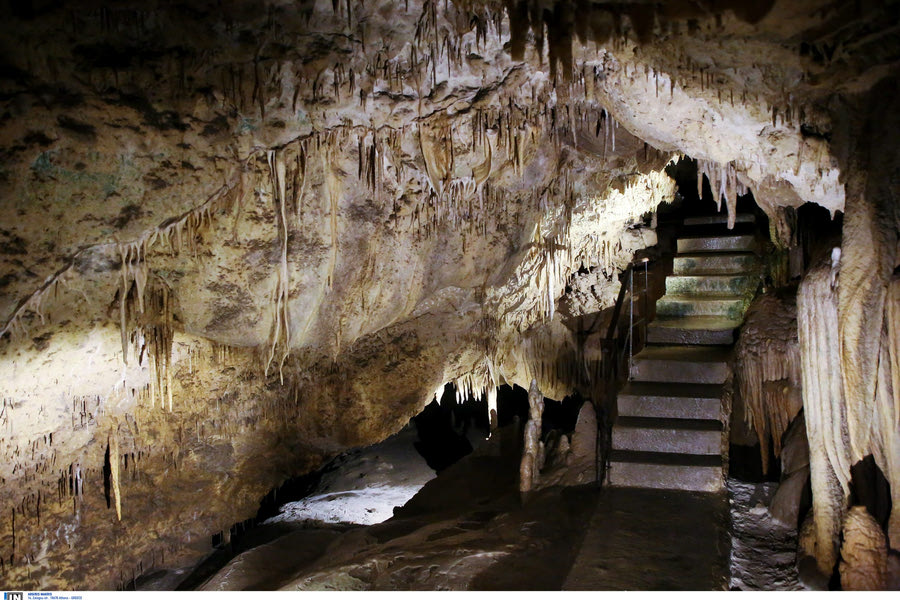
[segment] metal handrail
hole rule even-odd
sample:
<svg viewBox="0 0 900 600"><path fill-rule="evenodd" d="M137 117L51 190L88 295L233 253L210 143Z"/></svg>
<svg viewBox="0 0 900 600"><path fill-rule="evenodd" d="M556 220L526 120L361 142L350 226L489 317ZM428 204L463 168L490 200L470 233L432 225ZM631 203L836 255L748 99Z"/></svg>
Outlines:
<svg viewBox="0 0 900 600"><path fill-rule="evenodd" d="M634 316L634 263L632 263L632 267L629 271L629 300L630 304L629 327L627 334L629 347L628 374L629 382L632 378L633 355L634 357L633 344L635 323ZM639 261L643 264L644 278L644 286L642 294L643 300L643 308L638 324L643 325L647 323L648 308L648 268L649 258L644 258Z"/></svg>
<svg viewBox="0 0 900 600"><path fill-rule="evenodd" d="M607 387L606 402L611 405L615 403L615 392L618 386L625 351L628 351L628 380L631 380L634 351L635 327L645 329L649 319L649 258L644 258L630 262L626 269L613 311L612 318L602 345L603 353L603 380L607 383ZM611 426L610 411L608 406L598 417L597 472L597 483L601 486L608 472L611 443ZM634 275L635 268L643 266L644 284L642 292L643 310L636 320L634 311L635 306ZM629 325L623 337L619 325L626 294L629 302Z"/></svg>
<svg viewBox="0 0 900 600"><path fill-rule="evenodd" d="M633 332L636 326L646 325L649 312L649 278L648 271L649 259L645 258L631 262L626 268L625 274L627 278L622 283L613 311L612 318L603 342L604 350L618 349L617 339L621 336L618 331L622 308L627 293L629 302L629 326L625 333L623 343L628 346L629 358L628 362L629 372L629 378L633 356ZM634 272L635 266L643 266L644 286L643 290L640 294L643 298L643 309L639 318L635 321L634 310L635 295L634 290ZM617 366L620 359L610 362L610 366Z"/></svg>

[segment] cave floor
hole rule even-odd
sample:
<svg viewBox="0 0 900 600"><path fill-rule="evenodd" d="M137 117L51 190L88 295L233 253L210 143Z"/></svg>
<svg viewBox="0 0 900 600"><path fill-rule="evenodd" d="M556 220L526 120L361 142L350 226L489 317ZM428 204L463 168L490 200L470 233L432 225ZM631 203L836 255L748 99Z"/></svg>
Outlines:
<svg viewBox="0 0 900 600"><path fill-rule="evenodd" d="M728 481L727 494L585 486L543 488L523 498L517 489L521 433L514 428L503 428L469 455L434 477L428 476L421 457L412 448L414 436L400 435L337 460L320 482L317 493L353 488L353 501L379 505L386 498L383 488L393 485L405 488L419 469L428 482L386 521L369 525L327 522L318 507L307 520L273 519L244 533L237 547L224 548L194 568L157 572L143 578L137 589L262 590L724 590L802 590L796 567L796 530L774 522L767 508L777 484ZM342 494L331 494L332 502L341 505Z"/></svg>
<svg viewBox="0 0 900 600"><path fill-rule="evenodd" d="M729 572L729 543L727 505L723 496L621 489L598 490L592 486L573 488L553 488L537 492L524 503L514 494L435 515L427 513L396 517L382 524L345 531L299 530L239 556L200 589L320 590L714 590L726 589ZM492 471L489 465L480 465L479 470Z"/></svg>
<svg viewBox="0 0 900 600"><path fill-rule="evenodd" d="M725 496L684 492L614 489L598 490L594 485L542 489L524 498L518 493L518 440L495 439L427 483L405 506L396 509L394 517L382 523L343 531L303 528L240 554L198 588L208 590L632 590L727 590L730 544L728 505Z"/></svg>
<svg viewBox="0 0 900 600"><path fill-rule="evenodd" d="M717 590L728 589L730 544L728 505L725 495L662 490L608 488L599 493L587 533L563 587L567 590Z"/></svg>

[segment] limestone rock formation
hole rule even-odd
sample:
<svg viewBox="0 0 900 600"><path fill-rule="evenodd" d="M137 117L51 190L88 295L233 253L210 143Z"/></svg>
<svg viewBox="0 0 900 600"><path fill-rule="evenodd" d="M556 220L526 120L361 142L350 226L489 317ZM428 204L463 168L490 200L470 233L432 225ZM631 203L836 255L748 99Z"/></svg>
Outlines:
<svg viewBox="0 0 900 600"><path fill-rule="evenodd" d="M887 564L887 547L886 540L881 528L872 516L861 506L852 506L848 512L843 525L843 544L841 548L841 559L839 568L842 588L846 590L886 590Z"/></svg>
<svg viewBox="0 0 900 600"><path fill-rule="evenodd" d="M597 480L597 417L593 406L589 402L585 402L580 409L572 437L569 453L566 462L566 474L563 479L563 483L569 485L575 485L591 483Z"/></svg>
<svg viewBox="0 0 900 600"><path fill-rule="evenodd" d="M805 277L798 294L798 320L802 362L802 387L807 436L809 440L811 481L813 495L814 543L808 551L817 559L819 570L823 573L830 573L835 563L839 532L848 503L850 472L848 437L846 427L845 406L841 393L837 309L833 283L837 265L829 262L817 265ZM834 397L842 399L835 403Z"/></svg>
<svg viewBox="0 0 900 600"><path fill-rule="evenodd" d="M543 393L560 399L585 382L583 346L564 321L578 302L556 305L579 268L600 272L590 296L607 303L618 288L617 274L657 237L645 217L677 193L665 165L686 155L697 159L715 198L733 216L737 194L747 188L770 215L808 201L846 215L837 309L799 309L806 418L813 450L811 465L822 535L836 535L844 462L871 451L899 494L897 407L896 289L897 203L889 176L897 161L890 137L875 134L897 121L895 7L832 3L824 0L661 4L454 0L340 2L235 0L152 3L118 0L110 2L9 2L0 25L0 577L11 588L115 588L153 566L186 564L208 553L211 536L254 514L262 495L287 477L310 470L345 449L382 440L405 425L445 383L492 398L497 385L536 381ZM807 286L819 300L831 281L813 276ZM823 393L806 395L807 379L827 380ZM827 316L831 331L803 330ZM823 549L822 568L837 555Z"/></svg>
<svg viewBox="0 0 900 600"><path fill-rule="evenodd" d="M529 413L529 418L525 425L522 455L520 470L520 492L526 494L538 488L540 481L540 471L544 464L544 446L541 440L543 405L544 399L536 380L532 380L528 393Z"/></svg>
<svg viewBox="0 0 900 600"><path fill-rule="evenodd" d="M809 445L806 433L805 421L802 415L794 419L785 435L783 447L781 453L781 482L769 506L769 511L773 518L790 527L798 527L802 493L810 474L809 465Z"/></svg>
<svg viewBox="0 0 900 600"><path fill-rule="evenodd" d="M764 471L768 470L770 438L776 457L780 455L782 438L791 422L803 406L801 395L800 350L797 338L796 309L795 299L768 294L756 299L748 310L736 348L736 365L735 374L738 389L746 411L746 417L756 433L759 442Z"/></svg>

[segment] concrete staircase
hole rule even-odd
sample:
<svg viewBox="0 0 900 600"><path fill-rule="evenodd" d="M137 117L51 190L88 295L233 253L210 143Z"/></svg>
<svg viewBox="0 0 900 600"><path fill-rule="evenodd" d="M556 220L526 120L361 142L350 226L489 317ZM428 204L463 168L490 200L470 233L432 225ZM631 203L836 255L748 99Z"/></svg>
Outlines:
<svg viewBox="0 0 900 600"><path fill-rule="evenodd" d="M724 216L685 219L685 236L678 239L672 274L666 278L666 294L656 302L656 319L648 325L646 347L633 358L629 382L619 394L617 402L618 418L613 428L609 480L611 486L716 492L724 489L723 449L727 443L724 432L730 408L723 406L724 385L729 376L728 358L736 331L759 284L758 260L756 254L753 215L739 215L735 230L727 231Z"/></svg>

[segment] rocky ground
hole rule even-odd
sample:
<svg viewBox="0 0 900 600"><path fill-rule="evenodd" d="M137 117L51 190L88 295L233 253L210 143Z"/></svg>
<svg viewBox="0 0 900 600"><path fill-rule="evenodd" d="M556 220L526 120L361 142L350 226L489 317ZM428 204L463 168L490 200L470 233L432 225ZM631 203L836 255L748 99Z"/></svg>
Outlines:
<svg viewBox="0 0 900 600"><path fill-rule="evenodd" d="M784 591L809 589L800 582L797 567L797 531L772 518L768 506L777 488L778 483L748 483L730 479L728 485L733 535L732 540L730 589L735 590L751 590Z"/></svg>
<svg viewBox="0 0 900 600"><path fill-rule="evenodd" d="M508 425L472 453L436 476L414 450L415 432L409 428L378 445L344 454L324 469L318 485L305 499L284 504L277 514L241 540L244 550L229 560L208 561L192 570L157 572L138 581L138 589L265 590L449 590L674 589L806 590L797 578L795 533L772 519L767 508L776 484L728 481L730 516L722 499L702 494L611 489L600 492L592 485L568 488L550 487L524 497L518 492L517 469L519 445L517 427ZM409 499L410 488L421 488Z"/></svg>

